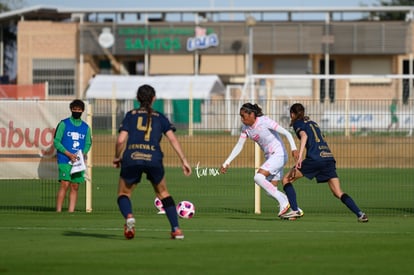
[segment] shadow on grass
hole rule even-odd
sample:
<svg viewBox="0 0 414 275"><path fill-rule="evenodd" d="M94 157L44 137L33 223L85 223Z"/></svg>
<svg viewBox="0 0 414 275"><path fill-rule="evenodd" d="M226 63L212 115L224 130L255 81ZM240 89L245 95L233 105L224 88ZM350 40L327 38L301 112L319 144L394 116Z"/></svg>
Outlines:
<svg viewBox="0 0 414 275"><path fill-rule="evenodd" d="M18 205L0 205L0 211L6 210L19 211L26 211L45 212L56 212L56 211L55 207L36 206L26 205L28 206Z"/></svg>
<svg viewBox="0 0 414 275"><path fill-rule="evenodd" d="M246 214L250 214L251 212L247 210L240 209L234 208L218 208L221 212L230 213L235 213Z"/></svg>
<svg viewBox="0 0 414 275"><path fill-rule="evenodd" d="M72 237L79 237L94 238L103 239L122 240L126 240L124 236L122 235L95 233L90 233L79 231L66 231L62 234L65 236ZM138 233L138 234L137 238L154 239L154 240L159 239L166 239L164 235L155 237L155 236L149 237L151 236L145 236L145 237Z"/></svg>
<svg viewBox="0 0 414 275"><path fill-rule="evenodd" d="M109 239L124 239L123 236L111 234L92 233L83 232L77 231L67 231L63 233L64 236L73 237L85 237L92 238Z"/></svg>
<svg viewBox="0 0 414 275"><path fill-rule="evenodd" d="M404 214L406 215L410 215L414 214L414 208L405 208L387 207L368 207L364 208L367 209L366 211L368 214L370 209L373 210L372 212L386 213L387 212L393 213L394 217L395 215L394 213Z"/></svg>

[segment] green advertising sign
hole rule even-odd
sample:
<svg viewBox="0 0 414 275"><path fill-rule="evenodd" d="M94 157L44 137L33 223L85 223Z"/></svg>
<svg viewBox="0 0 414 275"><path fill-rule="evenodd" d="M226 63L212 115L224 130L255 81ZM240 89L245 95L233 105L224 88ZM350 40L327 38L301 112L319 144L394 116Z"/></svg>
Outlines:
<svg viewBox="0 0 414 275"><path fill-rule="evenodd" d="M199 49L205 49L210 47L214 47L219 45L218 35L213 32L215 30L203 28L197 26L193 28L175 28L131 27L122 27L117 30L117 35L120 41L122 41L124 50L133 51L178 51L184 49L190 52Z"/></svg>
<svg viewBox="0 0 414 275"><path fill-rule="evenodd" d="M164 38L156 38L152 39L144 38L128 38L124 40L126 50L162 50L166 51L173 50L179 50L182 48L180 39L176 38L172 38L166 37Z"/></svg>

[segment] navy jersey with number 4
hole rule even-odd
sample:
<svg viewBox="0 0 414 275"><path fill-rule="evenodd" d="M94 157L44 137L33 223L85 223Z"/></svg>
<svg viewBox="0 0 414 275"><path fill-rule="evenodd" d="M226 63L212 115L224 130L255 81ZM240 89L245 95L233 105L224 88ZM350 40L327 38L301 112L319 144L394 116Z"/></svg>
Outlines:
<svg viewBox="0 0 414 275"><path fill-rule="evenodd" d="M153 111L151 115L151 119L148 126L147 119L148 115L145 110L130 110L125 116L119 128L119 131L124 131L128 132L128 139L122 159L122 166L126 167L133 165L137 165L155 166L162 165L163 154L161 150L160 144L163 134L170 130L175 131L175 128L165 116L159 112Z"/></svg>
<svg viewBox="0 0 414 275"><path fill-rule="evenodd" d="M306 158L318 161L333 160L334 158L327 143L324 138L322 134L318 124L316 122L309 120L298 120L293 123L293 128L298 138L300 139L300 132L304 130L308 138L305 146L307 151L306 154Z"/></svg>

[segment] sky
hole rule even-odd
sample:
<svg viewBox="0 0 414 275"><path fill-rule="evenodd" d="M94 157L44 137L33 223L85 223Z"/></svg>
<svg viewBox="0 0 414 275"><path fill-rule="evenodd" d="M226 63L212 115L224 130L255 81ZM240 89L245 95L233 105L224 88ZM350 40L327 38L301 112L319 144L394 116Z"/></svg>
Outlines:
<svg viewBox="0 0 414 275"><path fill-rule="evenodd" d="M189 8L209 7L207 8L220 7L235 7L239 8L250 7L254 7L258 8L263 7L342 7L354 7L379 5L379 0L287 0L218 0L134 0L65 0L23 0L24 4L24 7L28 7L40 5L49 6L68 8L135 8L139 7L150 8L158 8L162 7L167 8L178 8L183 7Z"/></svg>

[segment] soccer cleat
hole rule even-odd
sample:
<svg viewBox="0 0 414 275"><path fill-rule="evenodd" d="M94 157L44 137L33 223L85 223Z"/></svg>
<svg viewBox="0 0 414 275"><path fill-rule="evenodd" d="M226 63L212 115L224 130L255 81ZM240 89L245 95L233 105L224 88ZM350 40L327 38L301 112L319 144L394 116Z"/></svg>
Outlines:
<svg viewBox="0 0 414 275"><path fill-rule="evenodd" d="M286 214L290 207L290 205L288 202L287 205L283 208L281 208L278 214L279 218L280 217L285 214Z"/></svg>
<svg viewBox="0 0 414 275"><path fill-rule="evenodd" d="M280 216L282 219L289 220L296 220L297 218L301 218L304 214L303 210L299 208L297 209L299 210L295 211L291 210L291 211L284 214Z"/></svg>
<svg viewBox="0 0 414 275"><path fill-rule="evenodd" d="M177 239L181 240L184 239L184 235L180 229L177 229L173 232L171 232L171 239Z"/></svg>
<svg viewBox="0 0 414 275"><path fill-rule="evenodd" d="M364 213L362 213L362 215L358 217L358 222L360 222L364 223L368 222L368 218L366 214Z"/></svg>
<svg viewBox="0 0 414 275"><path fill-rule="evenodd" d="M128 217L124 226L124 235L126 238L127 239L133 239L135 235L135 219L133 217Z"/></svg>

